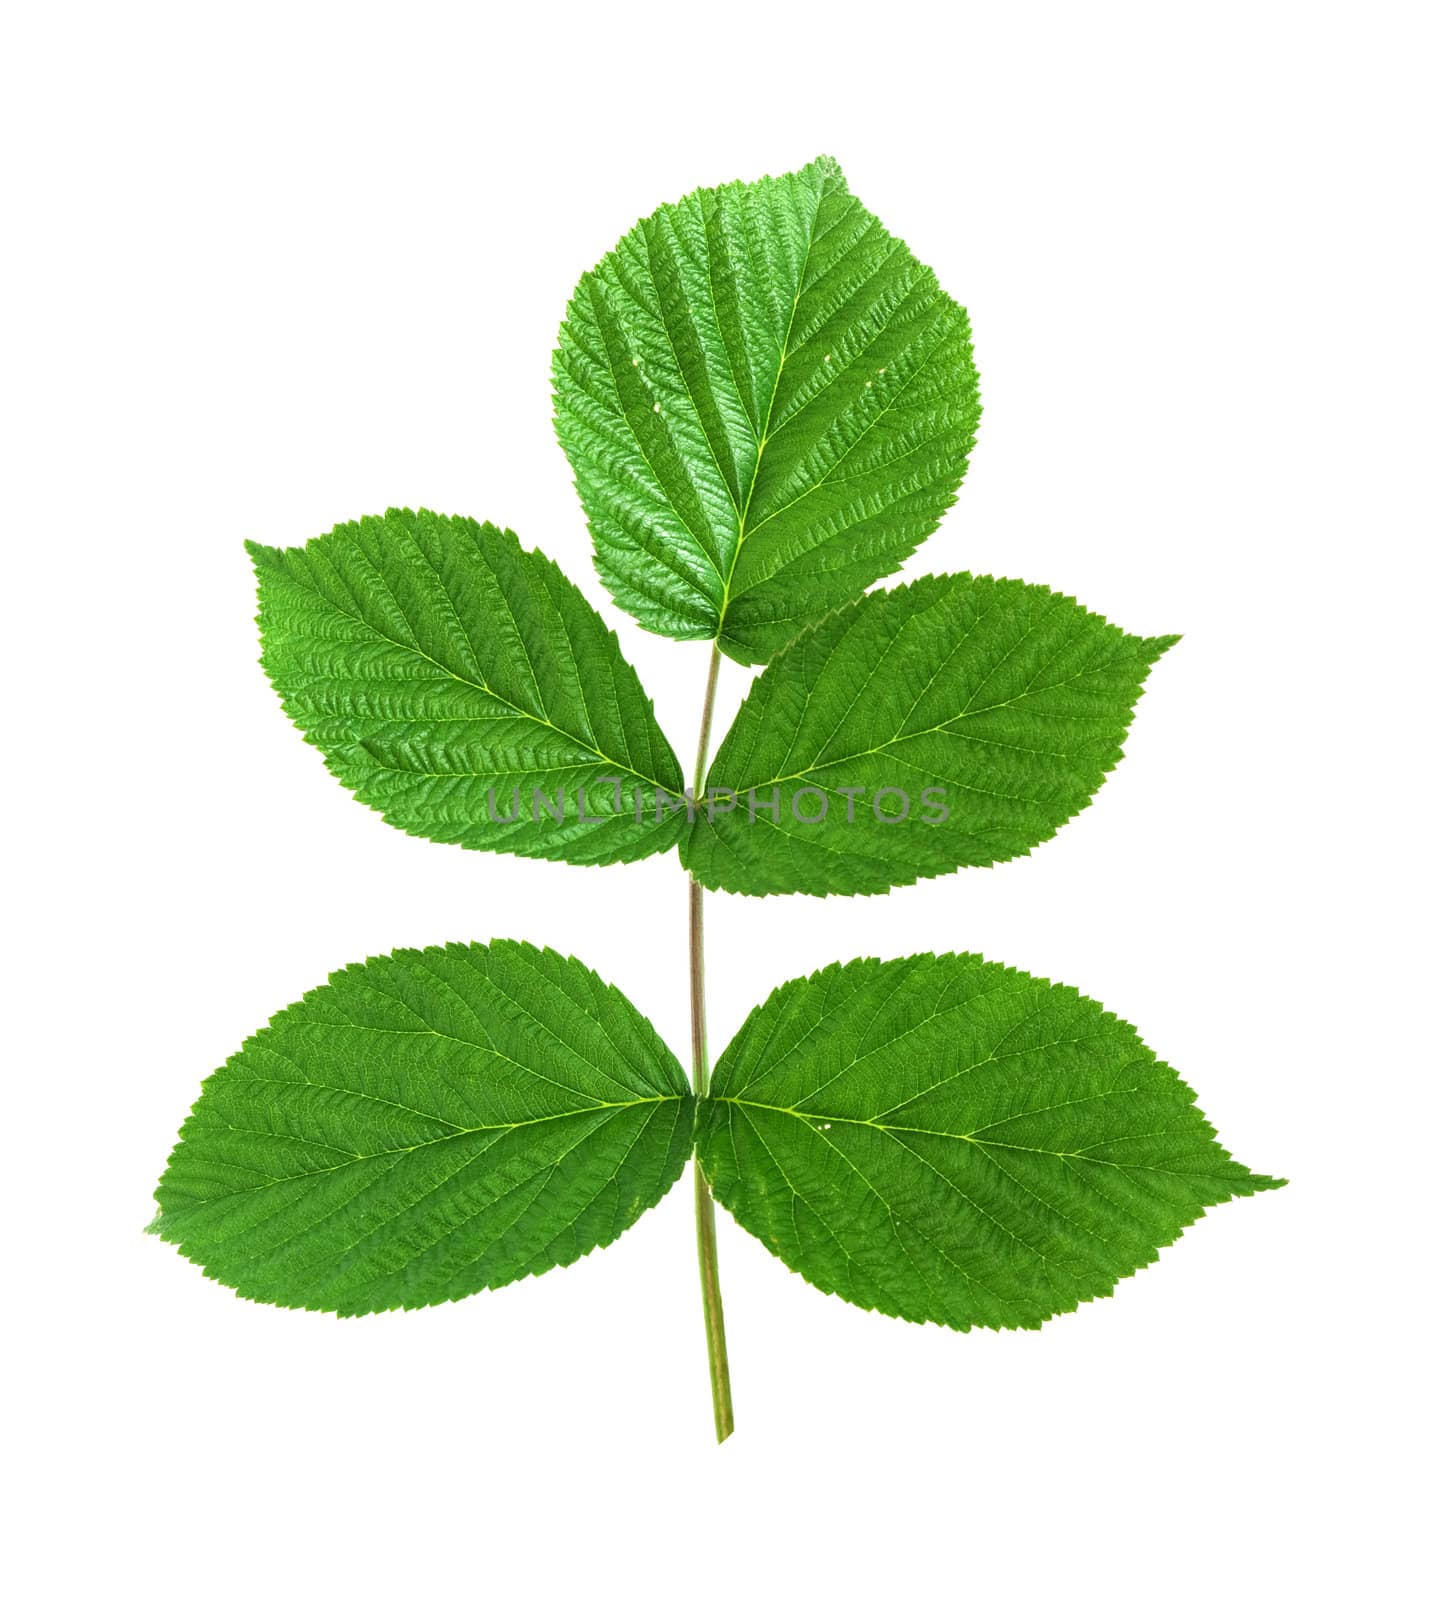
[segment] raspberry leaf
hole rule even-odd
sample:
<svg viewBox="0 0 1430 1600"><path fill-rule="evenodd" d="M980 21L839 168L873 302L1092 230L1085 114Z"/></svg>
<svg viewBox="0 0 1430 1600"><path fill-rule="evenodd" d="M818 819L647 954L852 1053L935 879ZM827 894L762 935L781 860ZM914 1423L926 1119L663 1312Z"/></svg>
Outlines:
<svg viewBox="0 0 1430 1600"><path fill-rule="evenodd" d="M709 1099L700 1102L697 1149L715 1196L780 1259L822 1290L890 1315L954 1327L1029 1328L1112 1290L1117 1281L1149 1263L1212 1204L1280 1185L1228 1157L1185 1083L1142 1042L1133 1028L1074 990L965 954L851 962L784 985L751 1014L717 1065Z"/></svg>
<svg viewBox="0 0 1430 1600"><path fill-rule="evenodd" d="M759 676L714 759L694 828L681 844L685 863L705 886L747 893L868 894L972 865L987 865L1026 854L1087 804L1117 760L1146 674L1174 638L1138 639L1045 587L964 574L932 576L892 591L870 593L808 630Z"/></svg>
<svg viewBox="0 0 1430 1600"><path fill-rule="evenodd" d="M626 998L576 961L528 945L501 941L397 952L346 968L277 1016L206 1081L155 1194L161 1210L151 1229L248 1299L347 1315L436 1304L565 1264L612 1241L667 1192L687 1163L693 1139L693 1098L677 1060Z"/></svg>
<svg viewBox="0 0 1430 1600"><path fill-rule="evenodd" d="M765 662L808 624L898 568L952 505L974 440L979 408L967 319L924 265L850 194L838 165L826 156L795 173L695 191L642 221L577 285L554 357L555 419L590 524L599 572L616 601L648 628L674 638L718 638L722 650L741 663Z"/></svg>
<svg viewBox="0 0 1430 1600"><path fill-rule="evenodd" d="M688 825L679 765L618 642L579 590L542 553L523 551L513 534L463 518L391 509L385 516L343 525L297 549L249 546L257 571L264 666L287 711L342 784L406 833L470 847L591 864L636 860L672 846Z"/></svg>

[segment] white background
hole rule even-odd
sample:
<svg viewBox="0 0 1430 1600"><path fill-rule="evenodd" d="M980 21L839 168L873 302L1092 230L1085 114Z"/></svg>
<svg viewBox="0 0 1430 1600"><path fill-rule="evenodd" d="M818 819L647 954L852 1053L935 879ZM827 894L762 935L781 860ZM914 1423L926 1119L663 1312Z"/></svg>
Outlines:
<svg viewBox="0 0 1430 1600"><path fill-rule="evenodd" d="M687 7L12 6L3 43L6 753L10 762L7 1215L15 1593L27 1595L1061 1594L1111 1596L1409 1595L1417 1420L1423 1142L1422 719L1426 263L1415 152L1425 59L1412 5ZM687 1183L607 1253L455 1306L347 1322L242 1303L141 1231L174 1133L202 1078L273 1012L344 963L400 945L514 935L586 957L684 1044L683 886L673 856L600 872L464 852L403 837L342 793L282 715L258 668L244 536L287 544L393 503L501 521L558 559L615 624L688 763L706 651L641 634L604 597L549 415L548 357L570 287L634 219L697 185L787 169L829 150L861 196L971 310L987 410L961 502L907 569L991 572L1052 583L1137 632L1186 634L1154 673L1121 765L1092 808L1029 859L859 901L711 901L712 1032L717 1047L777 982L843 957L970 948L1078 986L1128 1017L1192 1083L1234 1152L1291 1187L1221 1208L1115 1295L1032 1334L957 1334L869 1315L817 1294L726 1219L720 1232L738 1431L712 1446ZM719 716L729 718L749 675L729 667Z"/></svg>

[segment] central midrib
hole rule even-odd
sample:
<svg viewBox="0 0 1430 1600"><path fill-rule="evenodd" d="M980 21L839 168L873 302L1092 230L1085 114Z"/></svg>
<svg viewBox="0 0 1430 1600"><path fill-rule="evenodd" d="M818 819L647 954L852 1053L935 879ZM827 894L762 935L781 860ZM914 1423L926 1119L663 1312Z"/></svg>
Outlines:
<svg viewBox="0 0 1430 1600"><path fill-rule="evenodd" d="M812 1132L821 1133L820 1123L868 1127L893 1136L908 1134L955 1140L979 1147L1010 1150L1053 1157L1059 1160L1080 1160L1121 1170L1165 1170L1160 1168L1147 1168L1138 1164L1113 1162L1090 1156L1080 1151L1058 1151L1000 1141L981 1139L975 1135L886 1123L873 1118L861 1119L826 1113L801 1112L795 1108L748 1101L736 1096L713 1095L709 1097L712 1101L733 1106L745 1111L757 1110L791 1116L809 1125Z"/></svg>
<svg viewBox="0 0 1430 1600"><path fill-rule="evenodd" d="M819 191L811 218L809 239L800 268L800 273L781 347L779 359L759 437L754 465L745 497L738 516L736 542L723 582L723 591L715 637L720 638L724 632L724 623L731 597L731 586L746 535L749 514L765 448L770 437L770 424L788 355L791 335L809 264L814 248L819 215L827 192L827 174L821 172Z"/></svg>
<svg viewBox="0 0 1430 1600"><path fill-rule="evenodd" d="M1067 687L1076 680L1111 668L1117 663L1107 662L1059 682L1026 689L1004 701L987 706L965 709L937 724L896 735L878 745L840 755L829 760L815 763L796 772L780 774L753 784L729 790L726 797L734 799L780 783L791 782L821 771L880 754L900 743L952 730L955 723L1006 709L1033 695Z"/></svg>
<svg viewBox="0 0 1430 1600"><path fill-rule="evenodd" d="M579 735L554 723L547 716L537 714L505 697L485 683L456 672L444 663L431 656L418 644L396 639L374 626L367 618L347 610L317 589L309 588L311 592L372 635L395 648L408 652L431 664L452 680L486 695L525 719L546 727L593 755L601 762L653 786L661 792L673 798L684 799L657 778L611 756ZM453 774L432 774L439 777Z"/></svg>
<svg viewBox="0 0 1430 1600"><path fill-rule="evenodd" d="M375 1151L355 1152L346 1161L297 1173L281 1174L240 1190L234 1190L214 1198L226 1199L249 1194L284 1183L322 1176L347 1169L361 1162L392 1155L410 1155L459 1139L485 1133L507 1134L525 1128L541 1126L577 1117L624 1111L645 1105L653 1106L676 1103L688 1097L684 1095L658 1095L617 1102L601 1102L522 1121L456 1128L453 1132L407 1146L399 1146ZM262 1134L264 1130L236 1130L246 1134ZM213 1203L207 1199L195 1202L195 1207Z"/></svg>

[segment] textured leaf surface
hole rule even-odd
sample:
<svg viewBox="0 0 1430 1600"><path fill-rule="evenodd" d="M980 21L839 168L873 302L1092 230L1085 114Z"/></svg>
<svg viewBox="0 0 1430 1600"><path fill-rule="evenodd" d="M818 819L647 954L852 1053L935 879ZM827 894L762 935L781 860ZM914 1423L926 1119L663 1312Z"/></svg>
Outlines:
<svg viewBox="0 0 1430 1600"><path fill-rule="evenodd" d="M823 157L795 174L698 190L639 223L577 286L555 355L556 423L592 529L599 571L616 601L651 630L677 638L715 638L740 662L766 661L803 627L896 569L952 505L973 441L979 406L966 316L919 261L852 196L836 163Z"/></svg>
<svg viewBox="0 0 1430 1600"><path fill-rule="evenodd" d="M1144 677L1173 638L1137 639L1044 587L965 575L936 576L862 598L805 633L758 677L712 764L706 789L714 804L699 808L694 829L681 845L687 866L708 886L748 893L869 893L971 865L987 865L1027 853L1085 806L1117 760Z"/></svg>
<svg viewBox="0 0 1430 1600"><path fill-rule="evenodd" d="M465 846L594 864L638 859L672 845L687 825L680 767L617 640L582 595L541 552L525 552L511 533L463 518L393 509L384 516L344 525L298 549L249 546L257 569L264 666L289 713L344 785L404 832ZM672 797L661 821L653 802L662 792ZM537 806L538 787L553 804Z"/></svg>
<svg viewBox="0 0 1430 1600"><path fill-rule="evenodd" d="M753 1012L720 1061L699 1114L698 1151L717 1198L779 1257L818 1287L873 1310L954 1327L1030 1327L1112 1290L1116 1281L1150 1262L1209 1206L1279 1184L1251 1172L1223 1152L1186 1084L1142 1043L1132 1027L1072 990L966 954L890 961L863 960L785 985Z"/></svg>
<svg viewBox="0 0 1430 1600"><path fill-rule="evenodd" d="M649 1024L622 995L577 962L531 946L504 942L402 951L347 968L279 1014L206 1082L156 1192L161 1211L153 1228L217 1279L256 1301L350 1314L439 1303L562 1265L614 1240L671 1187L691 1153L694 1104L681 1069Z"/></svg>

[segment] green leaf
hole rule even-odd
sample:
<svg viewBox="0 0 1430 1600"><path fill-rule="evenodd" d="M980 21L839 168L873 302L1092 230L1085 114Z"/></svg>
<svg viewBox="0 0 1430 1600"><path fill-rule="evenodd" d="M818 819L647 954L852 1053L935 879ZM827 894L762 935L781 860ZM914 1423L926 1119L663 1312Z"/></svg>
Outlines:
<svg viewBox="0 0 1430 1600"><path fill-rule="evenodd" d="M525 944L501 941L397 952L345 968L276 1017L206 1081L158 1187L155 1231L247 1299L349 1315L440 1303L563 1265L614 1240L673 1185L692 1151L693 1099L676 1059L627 999L578 962Z"/></svg>
<svg viewBox="0 0 1430 1600"><path fill-rule="evenodd" d="M1150 1262L1211 1204L1281 1185L1236 1163L1221 1149L1186 1084L1143 1044L1134 1029L1075 991L966 954L857 961L785 985L753 1012L721 1059L698 1117L697 1154L717 1198L782 1260L818 1287L866 1308L952 1327L1029 1328L1112 1290L1117 1281Z"/></svg>
<svg viewBox="0 0 1430 1600"><path fill-rule="evenodd" d="M926 577L908 586L863 597L806 632L757 679L711 765L704 803L681 850L687 866L705 886L747 893L870 893L971 865L987 865L1027 853L1086 805L1118 758L1145 675L1174 638L1137 639L1047 588L964 574Z"/></svg>
<svg viewBox="0 0 1430 1600"><path fill-rule="evenodd" d="M723 651L742 663L765 662L803 627L897 568L954 503L980 410L966 313L940 290L934 276L850 194L836 162L822 157L794 174L696 191L639 223L577 286L554 358L556 426L590 522L599 572L615 600L649 629L676 638L718 638Z"/></svg>
<svg viewBox="0 0 1430 1600"><path fill-rule="evenodd" d="M297 549L249 546L257 570L264 667L292 717L341 783L401 830L433 840L586 864L635 860L672 846L688 825L681 771L637 676L590 603L543 554L523 551L512 534L468 519L392 509L385 516L343 525Z"/></svg>

